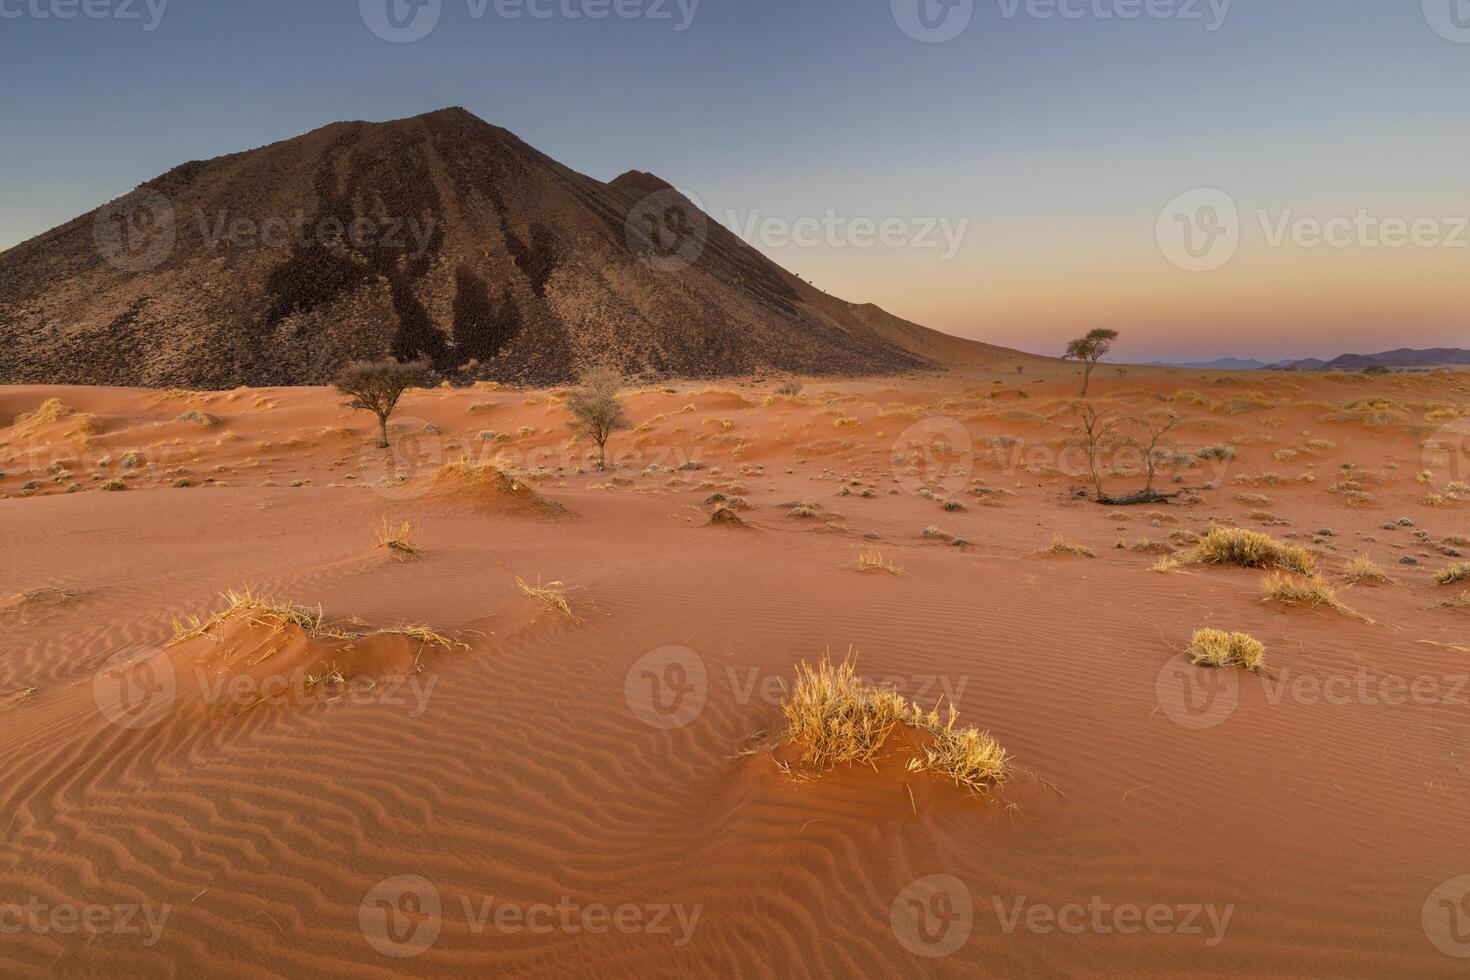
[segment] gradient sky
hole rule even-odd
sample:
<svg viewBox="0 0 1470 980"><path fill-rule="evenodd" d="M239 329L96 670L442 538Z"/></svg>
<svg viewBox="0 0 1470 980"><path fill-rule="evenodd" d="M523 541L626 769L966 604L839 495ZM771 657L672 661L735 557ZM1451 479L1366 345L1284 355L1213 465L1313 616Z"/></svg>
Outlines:
<svg viewBox="0 0 1470 980"><path fill-rule="evenodd" d="M1069 338L1098 325L1123 330L1118 359L1315 356L1407 346L1470 346L1470 232L1453 219L1470 212L1470 0L1235 0L1217 26L1218 0L1061 0L1081 17L1033 17L1025 0L975 0L969 28L945 43L922 43L903 32L889 0L701 0L685 30L679 0L600 0L666 10L670 17L575 19L561 15L599 0L544 0L551 18L472 16L479 0L444 0L437 28L420 41L395 45L373 35L354 0L169 0L154 30L147 0L0 0L0 250L89 210L179 163L261 145L343 119L390 119L459 104L580 171L607 180L630 168L652 171L694 195L721 222L764 229L752 244L822 288L958 335L1055 355ZM1178 195L1200 187L1224 189L1240 209L1240 250L1214 272L1186 272L1170 262L1155 235L1161 210ZM1269 242L1260 211L1274 224L1284 216L1434 219L1432 237L1460 244L1372 248L1355 233L1345 248ZM935 221L965 232L956 253L904 243L857 248L848 221L900 219L908 237ZM840 222L814 244L784 243L770 221L828 220ZM139 19L36 16L89 2L95 12L127 2ZM1201 19L1101 17L1130 7L1197 11ZM1447 19L1456 3L1466 29Z"/></svg>

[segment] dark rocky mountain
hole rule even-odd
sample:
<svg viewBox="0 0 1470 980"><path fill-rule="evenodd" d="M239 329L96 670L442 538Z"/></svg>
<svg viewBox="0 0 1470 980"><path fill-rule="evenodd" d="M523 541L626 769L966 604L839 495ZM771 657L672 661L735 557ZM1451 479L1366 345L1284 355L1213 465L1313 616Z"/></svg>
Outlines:
<svg viewBox="0 0 1470 980"><path fill-rule="evenodd" d="M349 360L374 357L427 358L445 375L530 383L560 383L592 364L609 364L633 375L707 377L775 371L826 374L881 374L1011 353L956 339L822 292L780 268L653 175L633 172L606 183L581 175L459 108L387 123L343 122L264 148L179 166L119 200L0 254L0 381L202 387L325 383Z"/></svg>

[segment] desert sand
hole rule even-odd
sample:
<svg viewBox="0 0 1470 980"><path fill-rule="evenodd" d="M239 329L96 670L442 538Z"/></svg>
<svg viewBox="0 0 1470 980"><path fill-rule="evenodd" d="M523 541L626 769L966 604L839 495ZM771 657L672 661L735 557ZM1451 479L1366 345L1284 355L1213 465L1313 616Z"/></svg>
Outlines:
<svg viewBox="0 0 1470 980"><path fill-rule="evenodd" d="M393 451L372 448L373 421L326 387L207 392L48 386L0 387L0 671L1 973L7 976L676 976L1368 975L1463 976L1467 915L1442 886L1470 870L1464 823L1470 792L1470 583L1434 584L1470 547L1470 375L1451 373L1379 376L1098 368L1091 397L1128 414L1167 408L1181 415L1158 486L1179 499L1127 509L1095 505L1067 424L1077 369L1041 360L884 380L808 381L799 395L775 395L775 382L677 383L627 393L634 430L613 435L605 474L568 438L561 392L485 386L409 392L395 417ZM797 665L852 653L862 674L992 734L1012 756L1012 778L977 794L903 764L907 733L873 767L789 768L781 703ZM1350 614L1261 601L1262 570L1178 562L1209 527L1246 527L1308 550ZM1202 627L1248 632L1267 648L1262 672L1195 668L1183 651ZM301 608L210 618L244 591ZM1392 581L1342 584L1345 565L1370 557ZM378 544L383 523L412 525L413 554ZM1093 553L1046 555L1057 534ZM710 524L721 493L742 521ZM1109 475L1109 492L1137 490L1140 476ZM857 570L872 548L895 570Z"/></svg>

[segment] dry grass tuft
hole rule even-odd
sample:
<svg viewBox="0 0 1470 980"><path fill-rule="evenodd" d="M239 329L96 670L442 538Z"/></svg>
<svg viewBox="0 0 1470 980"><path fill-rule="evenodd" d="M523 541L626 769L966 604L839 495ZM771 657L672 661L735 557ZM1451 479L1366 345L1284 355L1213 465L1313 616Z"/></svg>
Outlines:
<svg viewBox="0 0 1470 980"><path fill-rule="evenodd" d="M1214 528L1207 532L1185 560L1195 563L1238 566L1259 569L1281 569L1310 575L1316 571L1316 557L1302 548L1283 544L1265 533L1239 528Z"/></svg>
<svg viewBox="0 0 1470 980"><path fill-rule="evenodd" d="M16 423L41 424L57 422L76 414L76 410L56 398L49 398L43 402L36 411L20 415L16 419Z"/></svg>
<svg viewBox="0 0 1470 980"><path fill-rule="evenodd" d="M1369 558L1361 555L1351 560L1345 567L1341 575L1341 581L1352 585L1365 584L1390 584L1394 582L1383 569Z"/></svg>
<svg viewBox="0 0 1470 980"><path fill-rule="evenodd" d="M922 758L909 759L908 771L932 771L953 779L956 784L977 793L1006 781L1010 773L1009 756L993 737L974 728L956 728L958 714L951 706L947 721L942 721L937 710L926 712L895 691L871 685L856 675L855 661L850 656L837 666L826 658L815 668L805 663L797 665L795 689L783 704L789 741L803 748L802 763L826 770L845 763L861 763L876 766L873 759L900 725L930 736Z"/></svg>
<svg viewBox="0 0 1470 980"><path fill-rule="evenodd" d="M576 623L581 623L582 619L576 614L571 604L567 588L561 581L555 581L542 586L539 582L533 587L517 575L516 583L525 594L544 603L555 612Z"/></svg>
<svg viewBox="0 0 1470 980"><path fill-rule="evenodd" d="M712 511L706 526L722 526L740 528L748 528L749 524L742 519L735 508L726 504L721 504Z"/></svg>
<svg viewBox="0 0 1470 980"><path fill-rule="evenodd" d="M1459 563L1447 567L1435 573L1433 580L1436 585L1443 586L1470 580L1470 563Z"/></svg>
<svg viewBox="0 0 1470 980"><path fill-rule="evenodd" d="M413 539L418 527L411 522L405 521L400 523L394 528L385 517L375 532L377 547L384 548L398 555L407 556L417 556L422 553Z"/></svg>
<svg viewBox="0 0 1470 980"><path fill-rule="evenodd" d="M904 574L904 569L886 560L881 550L876 547L872 547L860 555L855 566L859 572L881 572L899 576Z"/></svg>
<svg viewBox="0 0 1470 980"><path fill-rule="evenodd" d="M1262 601L1277 602L1290 606L1304 608L1325 608L1358 619L1366 619L1340 602L1333 587L1320 575L1301 577L1280 573L1271 573L1261 583Z"/></svg>
<svg viewBox="0 0 1470 980"><path fill-rule="evenodd" d="M204 620L191 616L188 621L174 620L175 637L166 645L172 646L194 638L209 635L220 626L237 618L246 617L252 625L266 626L276 633L290 626L297 626L310 636L324 635L324 617L320 606L314 609L302 606L276 602L272 597L256 595L248 588L241 592L230 590L222 594L227 607Z"/></svg>
<svg viewBox="0 0 1470 980"><path fill-rule="evenodd" d="M1078 557L1095 558L1094 552L1082 544L1069 540L1062 533L1057 533L1054 537L1050 546L1038 554L1042 556L1053 557Z"/></svg>
<svg viewBox="0 0 1470 980"><path fill-rule="evenodd" d="M1253 672L1263 667L1265 648L1263 644L1248 634L1207 628L1196 631L1187 652L1195 665L1214 667L1240 667Z"/></svg>

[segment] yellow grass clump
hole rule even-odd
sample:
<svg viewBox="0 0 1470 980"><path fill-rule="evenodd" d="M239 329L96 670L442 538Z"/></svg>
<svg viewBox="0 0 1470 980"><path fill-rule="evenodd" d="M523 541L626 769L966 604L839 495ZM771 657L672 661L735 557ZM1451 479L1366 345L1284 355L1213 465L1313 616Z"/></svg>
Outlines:
<svg viewBox="0 0 1470 980"><path fill-rule="evenodd" d="M1436 585L1444 586L1470 580L1470 563L1459 563L1442 569L1435 574L1433 579Z"/></svg>
<svg viewBox="0 0 1470 980"><path fill-rule="evenodd" d="M1346 565L1341 576L1342 581L1349 584L1391 584L1392 580L1382 568L1366 556L1357 556Z"/></svg>
<svg viewBox="0 0 1470 980"><path fill-rule="evenodd" d="M894 575L904 575L904 569L885 559L881 549L873 547L861 554L856 562L856 569L861 572L883 572Z"/></svg>
<svg viewBox="0 0 1470 980"><path fill-rule="evenodd" d="M222 594L227 607L204 620L192 616L186 621L174 618L175 637L166 645L172 646L194 638L208 635L221 625L240 617L247 617L252 625L269 626L275 633L291 625L297 626L309 635L315 636L323 634L324 615L320 606L314 609L297 605L278 602L271 597L256 595L248 588L241 592L230 590Z"/></svg>
<svg viewBox="0 0 1470 980"><path fill-rule="evenodd" d="M1078 557L1095 558L1095 553L1084 545L1067 539L1063 534L1057 533L1054 537L1050 546L1039 554L1044 556L1059 557Z"/></svg>
<svg viewBox="0 0 1470 980"><path fill-rule="evenodd" d="M583 622L573 609L566 586L560 580L542 585L538 583L535 587L529 584L517 575L516 584L525 594L544 603L554 611L575 623Z"/></svg>
<svg viewBox="0 0 1470 980"><path fill-rule="evenodd" d="M49 398L43 402L36 411L20 415L16 420L19 423L42 424L56 422L76 414L76 410L67 405L57 398Z"/></svg>
<svg viewBox="0 0 1470 980"><path fill-rule="evenodd" d="M1290 606L1308 608L1326 608L1357 619L1366 619L1340 602L1333 587L1320 575L1314 575L1301 577L1280 573L1272 573L1264 579L1261 586L1262 601L1277 602Z"/></svg>
<svg viewBox="0 0 1470 980"><path fill-rule="evenodd" d="M1196 631L1187 650L1195 665L1213 667L1239 667L1252 671L1260 670L1264 662L1265 646L1249 634L1207 628Z"/></svg>
<svg viewBox="0 0 1470 980"><path fill-rule="evenodd" d="M797 666L795 688L782 706L788 723L787 738L803 749L802 763L826 770L847 762L874 765L874 759L897 728L903 726L931 737L921 756L909 759L908 771L932 771L952 779L959 785L977 793L1006 781L1010 773L1009 755L989 733L972 728L957 728L957 713L952 706L944 722L936 709L927 713L895 691L871 685L856 675L856 663L851 656L835 666L827 657L815 668L804 662Z"/></svg>
<svg viewBox="0 0 1470 980"><path fill-rule="evenodd" d="M421 553L413 539L417 531L417 526L411 522L405 521L400 523L394 528L385 517L375 532L377 547L385 548L396 554L407 556L416 556Z"/></svg>
<svg viewBox="0 0 1470 980"><path fill-rule="evenodd" d="M1264 533L1240 528L1215 528L1208 531L1188 557L1190 561L1204 564L1233 565L1247 568L1288 570L1310 575L1316 571L1316 557L1304 549L1284 544Z"/></svg>

